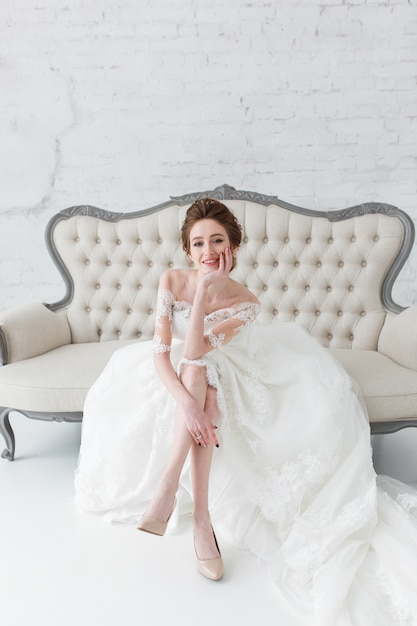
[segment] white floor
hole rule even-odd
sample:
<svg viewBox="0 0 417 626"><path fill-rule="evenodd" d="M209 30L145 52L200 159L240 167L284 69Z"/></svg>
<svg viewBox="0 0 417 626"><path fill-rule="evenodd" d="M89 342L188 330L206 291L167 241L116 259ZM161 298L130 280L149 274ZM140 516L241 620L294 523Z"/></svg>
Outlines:
<svg viewBox="0 0 417 626"><path fill-rule="evenodd" d="M264 565L248 554L238 552L218 537L225 563L225 579L216 583L206 580L196 572L189 520L183 520L179 533L161 538L141 533L131 526L108 525L99 517L81 514L74 509L72 483L80 436L80 425L31 421L16 414L11 417L17 440L16 460L12 462L0 459L0 623L10 626L128 626L133 625L160 626L166 624L189 626L227 625L294 626L302 623L286 608ZM417 431L410 430L374 440L376 470L408 482L417 483L417 465L415 459Z"/></svg>

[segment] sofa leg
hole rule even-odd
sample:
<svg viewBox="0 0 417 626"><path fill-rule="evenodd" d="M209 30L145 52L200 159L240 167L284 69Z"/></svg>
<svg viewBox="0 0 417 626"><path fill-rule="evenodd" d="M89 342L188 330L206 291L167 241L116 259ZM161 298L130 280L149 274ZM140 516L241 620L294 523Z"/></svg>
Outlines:
<svg viewBox="0 0 417 626"><path fill-rule="evenodd" d="M15 438L14 433L10 424L9 417L10 409L0 407L0 432L4 439L6 444L6 447L1 454L1 458L7 459L10 461L14 461L15 449Z"/></svg>

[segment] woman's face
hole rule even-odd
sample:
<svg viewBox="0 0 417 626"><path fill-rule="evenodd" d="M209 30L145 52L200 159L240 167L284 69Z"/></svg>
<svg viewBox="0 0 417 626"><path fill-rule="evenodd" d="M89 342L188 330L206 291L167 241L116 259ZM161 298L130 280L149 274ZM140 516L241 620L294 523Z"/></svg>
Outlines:
<svg viewBox="0 0 417 626"><path fill-rule="evenodd" d="M192 259L197 270L204 273L219 269L219 263L220 255L226 248L231 246L227 232L223 226L216 221L211 219L202 219L194 224L190 231L190 258Z"/></svg>

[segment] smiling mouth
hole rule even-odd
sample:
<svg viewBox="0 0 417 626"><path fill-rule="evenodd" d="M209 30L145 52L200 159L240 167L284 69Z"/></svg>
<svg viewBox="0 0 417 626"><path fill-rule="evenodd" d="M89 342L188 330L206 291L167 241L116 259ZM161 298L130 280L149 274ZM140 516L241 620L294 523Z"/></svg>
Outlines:
<svg viewBox="0 0 417 626"><path fill-rule="evenodd" d="M210 259L203 261L203 264L207 266L213 266L217 264L218 263L218 259Z"/></svg>

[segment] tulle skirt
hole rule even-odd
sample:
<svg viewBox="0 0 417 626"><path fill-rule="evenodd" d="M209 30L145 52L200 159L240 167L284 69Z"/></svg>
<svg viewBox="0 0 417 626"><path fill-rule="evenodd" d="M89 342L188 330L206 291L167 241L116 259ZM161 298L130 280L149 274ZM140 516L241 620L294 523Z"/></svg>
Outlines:
<svg viewBox="0 0 417 626"><path fill-rule="evenodd" d="M213 522L238 547L248 549L268 562L274 580L295 608L310 615L311 623L321 626L384 626L417 624L417 491L394 480L374 475L369 427L364 404L351 379L329 353L295 323L253 324L244 329L229 344L203 357L209 383L216 388L221 419L217 433L220 445L214 452L210 484L210 509ZM146 508L168 459L173 433L174 403L154 370L151 342L139 342L117 351L89 393L85 405L80 456L75 480L76 502L84 511L102 511L108 520L135 523ZM169 524L174 532L177 518L192 510L190 470L187 463L181 477L176 510ZM175 342L171 355L175 366L181 368L182 342Z"/></svg>

